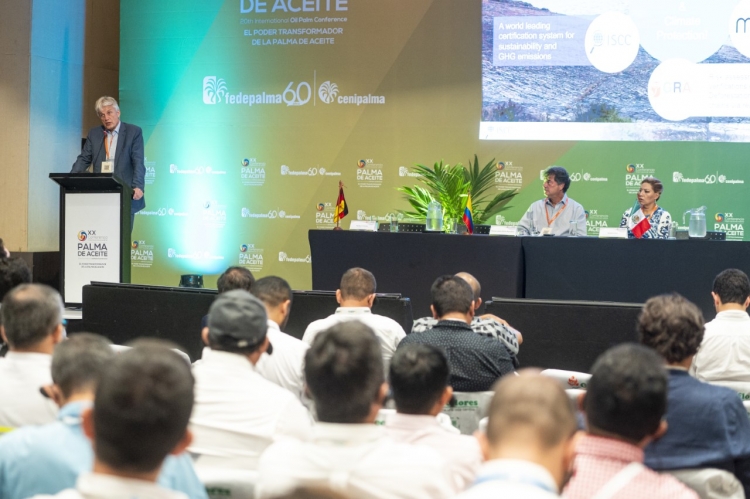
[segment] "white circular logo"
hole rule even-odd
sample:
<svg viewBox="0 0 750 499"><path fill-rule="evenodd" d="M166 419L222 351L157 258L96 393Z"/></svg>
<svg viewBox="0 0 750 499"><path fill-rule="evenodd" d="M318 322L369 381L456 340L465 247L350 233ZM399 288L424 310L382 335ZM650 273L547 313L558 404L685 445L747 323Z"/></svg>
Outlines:
<svg viewBox="0 0 750 499"><path fill-rule="evenodd" d="M640 40L638 28L629 16L618 12L608 12L597 17L590 25L585 36L585 48L587 56L592 65L601 71L607 73L619 73L631 65L637 56L640 45Z"/></svg>
<svg viewBox="0 0 750 499"><path fill-rule="evenodd" d="M332 103L338 93L338 88L336 84L329 81L326 81L321 84L319 88L318 94L321 101L327 104Z"/></svg>
<svg viewBox="0 0 750 499"><path fill-rule="evenodd" d="M591 179L591 175L590 173L586 173L583 175L583 179L586 181L589 181Z"/></svg>
<svg viewBox="0 0 750 499"><path fill-rule="evenodd" d="M679 121L689 118L694 107L694 89L700 86L696 73L695 64L690 61L682 59L673 59L661 63L653 72L648 83L648 94L650 103L655 112L665 119L672 121Z"/></svg>
<svg viewBox="0 0 750 499"><path fill-rule="evenodd" d="M321 175L324 175L326 171L326 169L324 168L319 168L318 171Z"/></svg>
<svg viewBox="0 0 750 499"><path fill-rule="evenodd" d="M174 209L173 208L169 208L168 211L168 213L171 217L174 213Z"/></svg>
<svg viewBox="0 0 750 499"><path fill-rule="evenodd" d="M278 216L281 218L285 218L286 214L284 210L280 210L278 213Z"/></svg>

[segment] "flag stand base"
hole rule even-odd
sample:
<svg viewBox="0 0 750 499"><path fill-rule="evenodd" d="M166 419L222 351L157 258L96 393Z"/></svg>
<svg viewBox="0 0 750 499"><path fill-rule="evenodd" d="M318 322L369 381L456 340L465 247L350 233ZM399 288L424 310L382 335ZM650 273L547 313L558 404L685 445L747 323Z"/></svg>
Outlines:
<svg viewBox="0 0 750 499"><path fill-rule="evenodd" d="M338 227L334 227L333 230L343 230L341 227L337 226Z"/></svg>

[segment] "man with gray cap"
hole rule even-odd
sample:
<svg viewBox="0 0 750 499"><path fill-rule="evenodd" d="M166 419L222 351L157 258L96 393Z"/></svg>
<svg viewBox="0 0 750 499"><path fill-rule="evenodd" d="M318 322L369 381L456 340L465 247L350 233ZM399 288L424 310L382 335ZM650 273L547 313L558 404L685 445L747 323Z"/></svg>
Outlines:
<svg viewBox="0 0 750 499"><path fill-rule="evenodd" d="M219 295L209 309L208 326L202 330L203 341L211 348L204 353L202 362L194 366L195 385L195 404L190 423L194 439L189 451L197 455L196 468L217 467L256 470L258 459L265 448L278 438L291 437L306 440L311 432L311 419L309 413L292 393L270 382L256 372L255 366L263 353L272 354L272 347L267 337L267 316L264 304L245 290L234 290Z"/></svg>

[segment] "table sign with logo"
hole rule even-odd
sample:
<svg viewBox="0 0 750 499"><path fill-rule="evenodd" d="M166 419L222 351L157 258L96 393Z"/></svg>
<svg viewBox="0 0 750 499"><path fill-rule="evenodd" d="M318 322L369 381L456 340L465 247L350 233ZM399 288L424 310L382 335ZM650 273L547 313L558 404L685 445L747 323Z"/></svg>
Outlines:
<svg viewBox="0 0 750 499"><path fill-rule="evenodd" d="M362 220L352 220L350 224L349 230L358 231L368 231L377 232L378 228L378 222L373 220L372 221Z"/></svg>
<svg viewBox="0 0 750 499"><path fill-rule="evenodd" d="M517 226L511 226L491 225L489 235L508 236L517 236Z"/></svg>
<svg viewBox="0 0 750 499"><path fill-rule="evenodd" d="M133 191L110 174L53 174L49 177L60 185L61 207L60 220L61 290L66 305L78 305L82 303L83 287L95 281L117 283L130 282L131 241L130 204Z"/></svg>

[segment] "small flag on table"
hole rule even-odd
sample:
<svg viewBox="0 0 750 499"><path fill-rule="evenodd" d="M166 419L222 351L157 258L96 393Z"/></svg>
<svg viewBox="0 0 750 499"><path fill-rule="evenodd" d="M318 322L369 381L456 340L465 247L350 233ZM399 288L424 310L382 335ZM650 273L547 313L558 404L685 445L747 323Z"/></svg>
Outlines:
<svg viewBox="0 0 750 499"><path fill-rule="evenodd" d="M339 181L339 194L336 205L335 209L334 218L334 222L338 224L340 220L344 218L348 213L348 209L346 201L344 195L343 187L343 183Z"/></svg>
<svg viewBox="0 0 750 499"><path fill-rule="evenodd" d="M472 208L471 197L471 193L468 194L467 203L464 212L463 216L463 220L467 228L469 234L473 234L474 229L473 222Z"/></svg>
<svg viewBox="0 0 750 499"><path fill-rule="evenodd" d="M631 231L635 238L641 238L645 232L647 232L651 227L649 218L645 216L639 203L637 201L631 210L631 215L628 221L628 229Z"/></svg>

